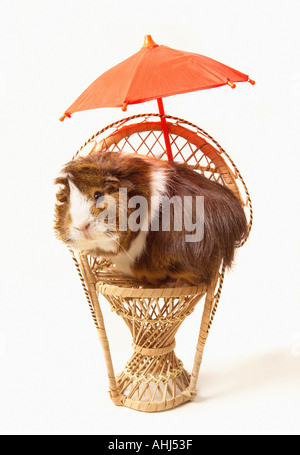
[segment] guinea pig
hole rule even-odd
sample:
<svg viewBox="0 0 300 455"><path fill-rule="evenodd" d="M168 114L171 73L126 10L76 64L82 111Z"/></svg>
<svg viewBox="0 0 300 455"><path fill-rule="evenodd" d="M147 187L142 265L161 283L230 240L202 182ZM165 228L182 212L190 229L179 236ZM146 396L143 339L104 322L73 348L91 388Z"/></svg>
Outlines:
<svg viewBox="0 0 300 455"><path fill-rule="evenodd" d="M55 183L60 185L55 208L55 231L58 238L74 250L85 251L92 255L108 258L115 266L116 270L125 275L133 277L139 281L159 286L171 281L194 285L209 284L218 271L222 262L227 268L232 265L235 251L247 234L247 222L243 208L233 193L223 185L210 180L184 164L117 152L96 152L84 157L78 158L66 164Z"/></svg>

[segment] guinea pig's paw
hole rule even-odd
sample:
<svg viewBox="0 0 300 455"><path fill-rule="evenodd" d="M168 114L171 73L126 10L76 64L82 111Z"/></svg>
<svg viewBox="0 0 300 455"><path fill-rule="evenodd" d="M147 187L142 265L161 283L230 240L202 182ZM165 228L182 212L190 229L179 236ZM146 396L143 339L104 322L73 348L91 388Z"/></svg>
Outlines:
<svg viewBox="0 0 300 455"><path fill-rule="evenodd" d="M80 253L84 256L93 255L92 253L94 252L91 250L84 249L86 250L81 250Z"/></svg>

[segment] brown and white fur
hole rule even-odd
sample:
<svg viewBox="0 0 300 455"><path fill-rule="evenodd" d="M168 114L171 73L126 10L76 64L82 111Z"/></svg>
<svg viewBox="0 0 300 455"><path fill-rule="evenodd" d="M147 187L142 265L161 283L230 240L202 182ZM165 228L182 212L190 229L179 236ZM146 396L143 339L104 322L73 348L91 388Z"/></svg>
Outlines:
<svg viewBox="0 0 300 455"><path fill-rule="evenodd" d="M209 180L184 164L163 161L138 155L128 155L117 152L93 153L86 157L81 157L66 164L60 176L54 182L61 185L57 193L57 201L55 209L55 231L58 238L75 250L84 250L93 255L109 258L121 273L132 276L139 280L157 285L176 280L191 284L208 284L214 277L223 260L225 266L230 267L233 261L235 249L247 234L247 221L240 203L230 190L220 184ZM197 242L186 242L186 230L179 231L173 230L174 213L171 213L171 231L158 230L154 232L150 227L152 217L161 217L161 207L154 196L178 196L182 199L186 196L204 196L204 238ZM95 195L103 194L105 202L112 198L119 203L119 188L127 188L127 201L123 200L119 207L121 212L132 196L142 196L147 199L149 211L142 229L135 231L129 229L125 231L118 229L121 215L117 211L116 229L112 231L99 226L97 219L102 210L108 206L104 203L100 207L96 207ZM134 210L128 208L128 217Z"/></svg>

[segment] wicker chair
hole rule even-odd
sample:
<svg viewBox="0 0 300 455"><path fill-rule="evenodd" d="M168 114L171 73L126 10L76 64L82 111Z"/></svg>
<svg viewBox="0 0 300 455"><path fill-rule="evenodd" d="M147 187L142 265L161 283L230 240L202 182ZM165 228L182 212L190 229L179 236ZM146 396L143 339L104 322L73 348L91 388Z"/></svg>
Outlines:
<svg viewBox="0 0 300 455"><path fill-rule="evenodd" d="M114 403L140 411L152 412L167 410L193 399L196 394L196 386L205 345L220 297L224 276L224 267L222 267L209 286L194 286L175 288L155 288L135 281L116 272L112 264L106 260L70 250L80 277L104 353L108 376L110 395ZM197 171L231 189L240 201L245 210L248 221L248 236L252 226L252 205L245 183L238 170L228 155L214 139L198 127L182 119L165 115L166 118L174 159L187 164ZM153 156L160 159L167 159L159 114L140 114L116 122L104 128L89 139L78 151L73 158L84 152L93 145L93 150L130 152ZM99 294L103 295L110 304L112 310L123 319L132 334L133 344L133 353L122 372L117 377L115 374L103 318L99 302ZM192 373L190 374L184 369L183 364L175 355L175 336L184 319L194 311L196 304L204 297L204 307Z"/></svg>

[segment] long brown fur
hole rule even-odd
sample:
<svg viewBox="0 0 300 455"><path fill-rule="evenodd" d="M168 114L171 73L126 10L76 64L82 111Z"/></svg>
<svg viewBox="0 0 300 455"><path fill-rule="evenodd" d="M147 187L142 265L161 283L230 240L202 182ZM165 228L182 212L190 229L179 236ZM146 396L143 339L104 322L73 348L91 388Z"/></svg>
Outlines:
<svg viewBox="0 0 300 455"><path fill-rule="evenodd" d="M116 152L108 152L100 154L95 154L72 161L65 166L63 171L69 177L60 177L54 182L62 186L57 194L57 203L55 209L55 230L58 238L72 247L69 235L69 228L72 222L68 208L70 191L68 183L68 178L91 200L96 189L117 198L119 188L127 188L129 198L135 195L143 196L147 199L150 207L151 189L150 183L152 170L157 167L167 172L167 195L170 199L173 196L204 196L204 238L198 242L186 242L186 232L183 226L183 231L155 231L149 230L146 240L146 248L134 264L132 270L137 279L152 283L159 284L171 279L194 284L208 283L214 278L223 260L225 267L231 267L235 251L247 234L247 221L242 206L232 192L224 186L206 178L184 164L168 162L135 155L128 155ZM120 232L119 242L121 247L127 251L139 232ZM95 251L90 254L105 255L101 248ZM99 209L93 208L94 217L100 213ZM171 213L171 227L175 215Z"/></svg>

